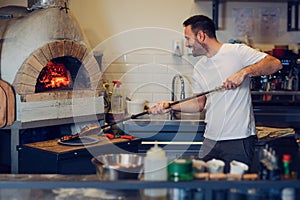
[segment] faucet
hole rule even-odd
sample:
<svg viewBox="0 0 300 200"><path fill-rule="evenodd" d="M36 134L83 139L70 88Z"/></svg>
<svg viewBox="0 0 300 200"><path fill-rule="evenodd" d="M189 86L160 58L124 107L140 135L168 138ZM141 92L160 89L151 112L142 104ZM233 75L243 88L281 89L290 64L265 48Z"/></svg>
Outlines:
<svg viewBox="0 0 300 200"><path fill-rule="evenodd" d="M171 101L175 101L175 83L177 78L179 78L181 83L181 88L180 99L184 99L185 97L185 89L184 78L179 74L177 74L173 77L172 82L172 86L171 97ZM175 116L175 112L172 110L171 109L170 116L171 121Z"/></svg>

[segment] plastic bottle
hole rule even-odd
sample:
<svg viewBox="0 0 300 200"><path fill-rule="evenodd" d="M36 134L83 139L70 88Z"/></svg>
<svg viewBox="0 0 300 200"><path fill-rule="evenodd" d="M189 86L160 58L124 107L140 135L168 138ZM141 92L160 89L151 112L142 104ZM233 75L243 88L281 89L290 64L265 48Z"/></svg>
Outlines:
<svg viewBox="0 0 300 200"><path fill-rule="evenodd" d="M288 154L284 154L283 157L283 161L282 159L283 165L283 173L282 177L284 180L288 180L291 179L291 173L290 168L291 156Z"/></svg>
<svg viewBox="0 0 300 200"><path fill-rule="evenodd" d="M259 171L260 179L263 180L267 180L269 178L268 163L269 163L267 158L268 152L268 145L266 144L264 148L260 151L259 160L260 161L259 164L260 164L259 167Z"/></svg>
<svg viewBox="0 0 300 200"><path fill-rule="evenodd" d="M272 150L271 155L271 170L269 172L269 180L280 180L280 171L278 163L277 156L275 150ZM269 195L268 200L277 200L281 198L281 191L282 190L278 189L271 188L269 191Z"/></svg>
<svg viewBox="0 0 300 200"><path fill-rule="evenodd" d="M291 172L290 164L291 162L291 155L287 154L284 154L283 157L282 161L283 163L283 172L282 179L285 180L290 180L292 179ZM281 199L284 200L295 200L295 189L293 188L283 188L281 194Z"/></svg>
<svg viewBox="0 0 300 200"><path fill-rule="evenodd" d="M284 200L295 200L296 198L295 189L293 188L283 188L282 190L281 199Z"/></svg>
<svg viewBox="0 0 300 200"><path fill-rule="evenodd" d="M147 181L166 181L167 179L167 165L168 159L167 159L165 151L156 144L155 145L155 146L151 148L147 151L146 156L144 160L144 180ZM144 195L148 197L159 198L157 197L163 198L163 197L167 198L167 190L165 189L145 189L144 191Z"/></svg>
<svg viewBox="0 0 300 200"><path fill-rule="evenodd" d="M124 103L123 96L121 92L121 88L120 88L122 83L119 81L116 80L111 82L114 84L113 89L112 95L111 98L111 110L113 114L123 114L125 111L124 107Z"/></svg>

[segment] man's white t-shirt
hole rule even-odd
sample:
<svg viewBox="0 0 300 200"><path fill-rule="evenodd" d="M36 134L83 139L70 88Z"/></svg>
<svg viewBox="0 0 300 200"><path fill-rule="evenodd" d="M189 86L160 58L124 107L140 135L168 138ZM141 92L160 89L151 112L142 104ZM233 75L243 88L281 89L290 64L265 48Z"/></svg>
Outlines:
<svg viewBox="0 0 300 200"><path fill-rule="evenodd" d="M252 105L250 89L250 79L248 76L238 88L231 90L224 90L218 91L208 94L205 107L206 111L206 115L205 119L206 123L206 128L204 136L209 139L217 141L223 140L238 139L244 138L256 134L255 127L255 123ZM195 65L193 77L193 91L195 94L210 90L222 85L229 76L237 72L243 68L256 63L262 59L268 54L257 51L246 45L242 44L223 44L217 54L210 58L203 56Z"/></svg>

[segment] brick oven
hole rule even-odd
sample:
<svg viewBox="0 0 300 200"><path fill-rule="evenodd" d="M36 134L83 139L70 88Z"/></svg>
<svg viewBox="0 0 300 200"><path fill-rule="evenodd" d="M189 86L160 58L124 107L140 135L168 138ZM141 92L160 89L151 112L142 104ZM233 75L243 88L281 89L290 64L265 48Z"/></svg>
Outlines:
<svg viewBox="0 0 300 200"><path fill-rule="evenodd" d="M68 0L28 0L28 7L12 6L8 6L0 8L0 65L1 79L11 85L14 90L16 106L16 120L13 125L2 128L10 131L10 149L11 153L10 158L11 172L18 173L18 150L20 143L20 136L22 131L38 127L57 126L79 122L88 122L102 120L104 110L103 105L102 87L101 56L92 51L76 19L72 14L68 7Z"/></svg>
<svg viewBox="0 0 300 200"><path fill-rule="evenodd" d="M1 65L1 79L12 85L16 94L16 120L22 123L35 121L65 118L103 113L103 105L101 75L101 64L94 55L91 50L79 25L68 8L68 0L28 0L28 8L23 7L9 6L0 8L1 20L0 33L1 41L0 45Z"/></svg>

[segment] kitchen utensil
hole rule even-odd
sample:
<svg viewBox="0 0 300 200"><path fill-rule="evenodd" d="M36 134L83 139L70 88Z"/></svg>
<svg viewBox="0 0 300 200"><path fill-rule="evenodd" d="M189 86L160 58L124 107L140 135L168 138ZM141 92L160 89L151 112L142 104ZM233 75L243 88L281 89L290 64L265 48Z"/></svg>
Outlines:
<svg viewBox="0 0 300 200"><path fill-rule="evenodd" d="M0 80L1 96L2 105L3 105L0 110L1 110L1 123L0 127L9 126L13 124L15 120L16 115L15 114L15 94L12 87L6 82L2 80Z"/></svg>
<svg viewBox="0 0 300 200"><path fill-rule="evenodd" d="M0 128L4 127L6 125L7 119L7 111L6 113L7 107L7 97L5 92L3 88L1 86L0 88L0 96L1 102L5 102L2 104L4 105L0 107Z"/></svg>
<svg viewBox="0 0 300 200"><path fill-rule="evenodd" d="M249 169L248 165L247 165L244 163L234 160L233 159L230 163L230 174L243 174Z"/></svg>
<svg viewBox="0 0 300 200"><path fill-rule="evenodd" d="M100 139L95 138L85 137L81 137L76 139L63 141L60 138L58 141L59 145L60 144L72 146L78 146L87 145L94 144L100 141L98 140Z"/></svg>
<svg viewBox="0 0 300 200"><path fill-rule="evenodd" d="M131 140L135 138L134 136L128 135L120 135L107 133L105 134L104 134L107 138L112 139L120 138L123 139L127 139Z"/></svg>
<svg viewBox="0 0 300 200"><path fill-rule="evenodd" d="M211 160L207 162L206 162L209 173L214 174L223 173L225 164L222 160L213 159Z"/></svg>
<svg viewBox="0 0 300 200"><path fill-rule="evenodd" d="M175 101L166 105L163 106L166 108L166 109L171 107L173 105L177 104L193 99L197 98L201 96L203 96L210 93L218 91L224 88L223 84L222 86L216 87L215 89L209 90L187 98ZM111 123L101 126L102 129L108 128L116 124L121 123L128 120L133 119L137 119L137 118L147 114L151 114L151 109L149 110L147 110L140 113L134 114L128 117L122 119L118 121L115 121Z"/></svg>
<svg viewBox="0 0 300 200"><path fill-rule="evenodd" d="M201 173L206 172L207 166L206 162L202 160L193 159L192 161L193 165L194 172L197 173Z"/></svg>
<svg viewBox="0 0 300 200"><path fill-rule="evenodd" d="M169 103L165 104L164 107L166 109L170 108L172 106L183 102L188 101L192 99L199 98L197 97L203 96L210 93L221 90L221 89L225 89L224 88L223 84L222 86L219 86L214 89L206 91L190 97L183 99L179 100Z"/></svg>
<svg viewBox="0 0 300 200"><path fill-rule="evenodd" d="M100 180L115 180L134 179L138 179L141 172L143 168L144 161L143 157L136 154L107 154L103 155L100 155L91 159L92 163L95 165L97 174Z"/></svg>
<svg viewBox="0 0 300 200"><path fill-rule="evenodd" d="M116 124L121 123L128 120L132 119L136 119L142 116L147 114L151 114L151 108L149 111L149 109L142 112L129 116L117 121L113 121L100 127L98 126L89 127L85 129L84 129L79 133L75 134L75 137L85 136L90 135L96 134L100 135L103 134L103 130L109 129L112 126ZM220 90L224 88L224 86L219 86L214 89L200 93L194 96L193 96L183 99L175 101L164 106L165 108L169 108L173 105L181 103L198 97L214 92ZM62 136L61 140L64 140ZM72 138L75 139L77 139L76 138Z"/></svg>

